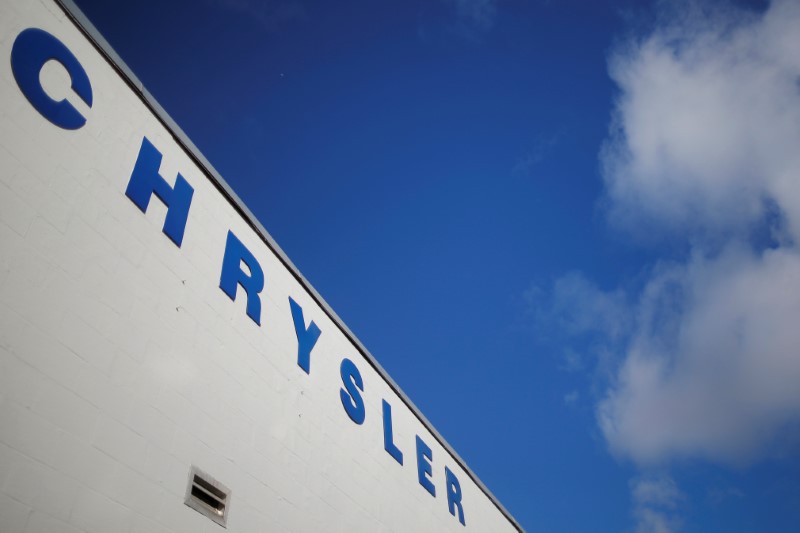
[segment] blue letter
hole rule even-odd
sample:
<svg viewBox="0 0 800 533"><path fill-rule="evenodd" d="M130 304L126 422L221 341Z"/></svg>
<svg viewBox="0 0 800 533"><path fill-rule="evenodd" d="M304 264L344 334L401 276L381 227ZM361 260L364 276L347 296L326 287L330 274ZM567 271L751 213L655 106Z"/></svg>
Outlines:
<svg viewBox="0 0 800 533"><path fill-rule="evenodd" d="M87 120L65 99L59 101L53 100L44 90L40 82L40 73L43 66L50 60L58 61L67 71L70 77L72 90L91 108L93 99L90 81L84 69L68 48L60 41L50 34L40 29L30 28L21 32L14 42L11 54L11 66L16 81L21 91L36 110L53 124L65 129L74 130L83 126Z"/></svg>
<svg viewBox="0 0 800 533"><path fill-rule="evenodd" d="M460 485L455 475L445 465L448 507L451 514L455 517L455 507L457 507L459 520L462 525L465 525L465 521L464 514L461 502L462 496Z"/></svg>
<svg viewBox="0 0 800 533"><path fill-rule="evenodd" d="M255 323L260 325L260 319L261 303L258 295L264 286L264 275L262 269L253 255L238 239L233 233L229 230L223 261L221 277L219 287L235 302L237 288L240 284L247 294L247 301L246 312ZM250 271L249 276L242 271L241 266L242 261Z"/></svg>
<svg viewBox="0 0 800 533"><path fill-rule="evenodd" d="M426 443L424 443L420 437L416 436L417 461L418 471L418 478L419 482L431 495L435 497L435 487L429 478L432 474L432 470L430 462L432 459L432 452Z"/></svg>
<svg viewBox="0 0 800 533"><path fill-rule="evenodd" d="M363 424L365 417L365 406L363 400L359 391L364 392L363 381L359 370L351 360L346 358L342 360L340 368L340 373L344 388L340 390L340 396L342 404L349 417L357 424Z"/></svg>
<svg viewBox="0 0 800 533"><path fill-rule="evenodd" d="M291 312L298 341L298 365L308 374L310 374L310 354L320 335L321 331L317 325L312 321L306 330L302 308L289 296Z"/></svg>
<svg viewBox="0 0 800 533"><path fill-rule="evenodd" d="M390 404L384 399L382 403L383 411L384 441L384 448L401 466L403 463L403 454L396 446L393 441L392 417Z"/></svg>
<svg viewBox="0 0 800 533"><path fill-rule="evenodd" d="M181 245L194 190L182 176L178 174L173 189L158 173L162 157L160 153L145 136L142 142L141 148L125 193L142 212L145 214L151 197L154 193L168 208L163 228L163 232L180 248Z"/></svg>

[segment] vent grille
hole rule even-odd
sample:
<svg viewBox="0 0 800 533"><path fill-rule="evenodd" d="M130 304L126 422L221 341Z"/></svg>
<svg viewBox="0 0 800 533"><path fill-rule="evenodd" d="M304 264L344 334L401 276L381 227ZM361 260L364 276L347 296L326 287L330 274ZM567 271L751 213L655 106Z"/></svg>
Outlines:
<svg viewBox="0 0 800 533"><path fill-rule="evenodd" d="M231 493L229 489L195 466L191 466L186 493L185 504L220 525L226 527L228 511Z"/></svg>

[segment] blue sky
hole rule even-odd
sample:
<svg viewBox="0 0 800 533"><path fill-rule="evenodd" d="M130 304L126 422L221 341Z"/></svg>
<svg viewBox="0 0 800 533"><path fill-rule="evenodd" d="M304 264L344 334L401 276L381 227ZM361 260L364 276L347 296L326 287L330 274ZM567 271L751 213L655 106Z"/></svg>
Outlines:
<svg viewBox="0 0 800 533"><path fill-rule="evenodd" d="M800 254L795 243L800 232L800 61L799 2L447 0L366 1L236 0L114 2L78 0L77 4L236 191L304 274L465 460L528 531L796 531L800 520L800 339L794 318L800 318Z"/></svg>

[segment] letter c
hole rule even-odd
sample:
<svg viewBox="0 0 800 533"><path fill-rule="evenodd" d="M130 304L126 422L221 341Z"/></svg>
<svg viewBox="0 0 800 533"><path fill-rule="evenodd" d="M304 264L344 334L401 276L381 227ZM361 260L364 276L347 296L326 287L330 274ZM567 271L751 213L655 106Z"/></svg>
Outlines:
<svg viewBox="0 0 800 533"><path fill-rule="evenodd" d="M41 29L30 28L21 32L14 42L11 54L11 66L16 81L23 94L38 112L52 123L64 129L73 130L78 129L84 125L86 120L65 98L60 101L53 100L44 90L40 82L40 73L43 66L50 60L56 60L66 69L70 77L72 90L91 108L92 102L92 88L88 77L84 69L69 49L60 41L52 35Z"/></svg>

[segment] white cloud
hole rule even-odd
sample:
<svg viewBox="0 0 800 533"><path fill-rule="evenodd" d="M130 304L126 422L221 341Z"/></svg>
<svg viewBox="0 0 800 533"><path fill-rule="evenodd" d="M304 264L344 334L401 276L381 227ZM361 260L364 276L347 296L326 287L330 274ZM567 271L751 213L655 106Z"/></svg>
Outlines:
<svg viewBox="0 0 800 533"><path fill-rule="evenodd" d="M634 505L633 511L637 524L636 529L637 533L669 533L680 529L681 523L675 512L680 502L684 500L684 496L680 491L672 478L664 474L650 474L633 479L630 484L631 496Z"/></svg>
<svg viewBox="0 0 800 533"><path fill-rule="evenodd" d="M482 34L487 32L493 28L495 21L497 11L496 0L444 0L453 6L456 16L456 30L465 36L475 38Z"/></svg>
<svg viewBox="0 0 800 533"><path fill-rule="evenodd" d="M635 514L637 522L636 529L637 533L671 533L678 530L679 526L671 519L669 515L661 511L654 510L646 507L636 509Z"/></svg>
<svg viewBox="0 0 800 533"><path fill-rule="evenodd" d="M713 506L718 506L730 501L735 501L743 499L746 495L739 488L732 486L728 486L724 487L711 487L707 492L707 501Z"/></svg>
<svg viewBox="0 0 800 533"><path fill-rule="evenodd" d="M656 506L670 509L674 509L683 497L673 479L665 475L650 475L637 478L631 482L632 499L639 505L652 506Z"/></svg>
<svg viewBox="0 0 800 533"><path fill-rule="evenodd" d="M579 353L572 349L568 348L564 350L563 357L563 363L560 368L567 372L578 372L584 369L584 363Z"/></svg>
<svg viewBox="0 0 800 533"><path fill-rule="evenodd" d="M552 296L552 311L560 322L560 326L569 332L578 334L599 332L612 338L617 338L625 333L630 326L629 310L625 295L621 290L609 291L604 291L598 288L583 275L578 272L571 272L558 279L554 284Z"/></svg>
<svg viewBox="0 0 800 533"><path fill-rule="evenodd" d="M577 390L573 390L564 396L564 402L566 406L572 407L576 406L580 398L580 394Z"/></svg>
<svg viewBox="0 0 800 533"><path fill-rule="evenodd" d="M616 110L615 129L603 155L606 182L613 221L628 229L643 228L647 233L655 229L717 237L739 233L762 221L767 206L776 201L792 232L800 235L800 183L797 179L800 157L797 147L800 112L798 98L800 2L786 0L775 2L763 16L728 10L703 11L694 4L679 2L680 17L674 17L645 39L618 50L610 59L610 74L621 90Z"/></svg>
<svg viewBox="0 0 800 533"><path fill-rule="evenodd" d="M620 87L613 132L602 154L608 211L613 223L641 239L683 239L690 251L687 260L657 265L627 311L619 312L627 329L605 315L627 302L618 292L604 293L568 277L561 281L587 296L588 309L571 321L585 330L597 327L611 338L625 333L618 371L598 409L599 424L612 450L645 465L680 457L700 457L719 462L744 463L758 459L800 425L800 251L795 243L800 243L800 53L800 1L775 1L763 14L685 4L647 37L619 48L610 59L612 77ZM642 515L656 532L663 524L649 511Z"/></svg>
<svg viewBox="0 0 800 533"><path fill-rule="evenodd" d="M787 426L800 419L800 326L800 254L794 249L777 249L756 253L733 245L711 260L695 255L687 264L666 268L649 282L638 310L638 332L631 340L617 382L599 408L599 422L613 450L628 454L640 462L651 462L673 456L701 456L714 460L739 463L755 459Z"/></svg>
<svg viewBox="0 0 800 533"><path fill-rule="evenodd" d="M519 177L531 177L535 176L535 172L540 163L549 156L564 135L563 129L549 135L550 136L541 135L537 137L530 149L521 157L517 161L512 169L512 175Z"/></svg>

